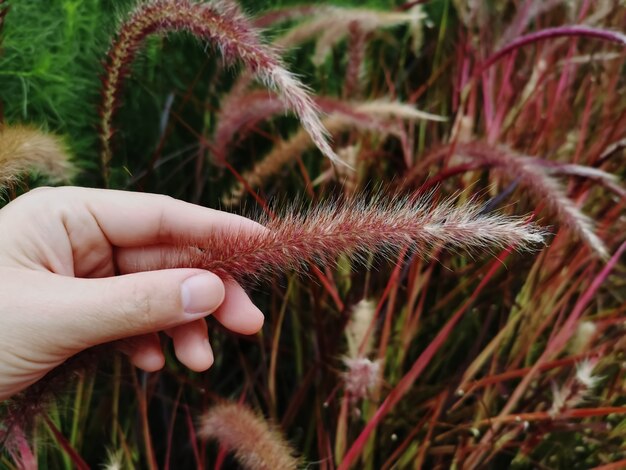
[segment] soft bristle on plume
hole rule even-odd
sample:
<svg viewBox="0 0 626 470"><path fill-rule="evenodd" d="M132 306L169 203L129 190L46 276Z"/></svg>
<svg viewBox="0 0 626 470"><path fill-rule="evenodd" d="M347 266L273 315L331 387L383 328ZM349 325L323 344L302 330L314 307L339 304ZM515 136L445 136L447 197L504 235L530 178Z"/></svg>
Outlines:
<svg viewBox="0 0 626 470"><path fill-rule="evenodd" d="M224 277L233 277L237 279L255 278L292 269L301 270L308 264L332 264L340 254L351 254L359 261L364 261L367 253L391 254L404 246L425 257L431 247L445 246L452 249L477 250L513 246L519 249L526 249L543 241L543 232L526 219L493 214L481 214L482 206L476 203L458 205L452 200L434 205L430 199L392 198L387 200L377 197L364 202L366 196L358 196L347 201L326 203L304 212L293 209L284 211L281 216L261 221L269 230L255 234L229 233L213 233L202 239L182 241L177 252L164 254L150 265L132 266L130 270L142 270L187 267L206 269Z"/></svg>
<svg viewBox="0 0 626 470"><path fill-rule="evenodd" d="M60 138L33 128L22 126L4 127L0 126L0 189L15 181L24 173L28 171L35 171L45 176L52 182L69 181L75 171L74 167L70 162L66 147Z"/></svg>
<svg viewBox="0 0 626 470"><path fill-rule="evenodd" d="M238 462L247 470L267 470L282 469L286 470L298 468L298 459L294 458L292 450L280 433L270 427L266 421L243 404L229 403L213 406L203 417L201 422L200 435L205 438L217 440L223 446L234 454Z"/></svg>
<svg viewBox="0 0 626 470"><path fill-rule="evenodd" d="M117 36L108 53L105 75L103 79L100 138L102 145L102 163L105 180L108 176L108 169L112 154L111 141L114 133L113 118L116 110L120 105L119 97L125 80L130 72L130 66L146 38L152 34L185 31L200 39L216 46L228 62L238 60L244 63L260 81L275 88L281 98L300 119L304 128L309 132L313 141L327 157L334 161L340 161L329 145L316 107L302 83L286 70L276 51L263 43L260 36L238 9L233 7L231 2L202 3L189 0L152 0L140 3L119 28Z"/></svg>

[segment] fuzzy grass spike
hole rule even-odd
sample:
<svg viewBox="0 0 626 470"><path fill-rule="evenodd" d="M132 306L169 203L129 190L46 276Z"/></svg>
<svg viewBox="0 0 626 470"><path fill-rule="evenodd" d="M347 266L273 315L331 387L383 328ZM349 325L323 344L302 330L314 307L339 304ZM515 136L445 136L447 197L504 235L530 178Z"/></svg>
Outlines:
<svg viewBox="0 0 626 470"><path fill-rule="evenodd" d="M114 134L113 123L114 113L120 105L120 94L125 80L130 73L130 67L146 38L152 34L185 31L203 41L216 45L227 62L241 61L259 79L268 86L275 88L288 107L295 112L321 152L333 161L339 161L328 142L315 105L302 83L292 74L285 69L280 59L273 49L263 43L258 33L236 7L231 2L217 2L203 3L190 0L152 0L139 4L120 27L117 36L108 53L105 76L103 77L100 136L102 151L101 157L104 177L108 178L109 165L112 157L111 140Z"/></svg>
<svg viewBox="0 0 626 470"><path fill-rule="evenodd" d="M592 220L577 207L572 200L568 198L558 181L549 175L547 171L532 158L519 155L505 148L495 148L480 142L474 142L466 144L459 144L456 150L459 155L492 165L509 179L519 179L521 185L525 187L536 199L544 202L559 221L568 227L600 257L604 259L608 258L608 252L604 242L595 234Z"/></svg>
<svg viewBox="0 0 626 470"><path fill-rule="evenodd" d="M202 417L201 423L200 434L203 438L216 440L228 450L233 452L238 462L247 470L286 470L298 468L298 459L293 457L293 451L280 433L271 427L264 419L242 404L227 403L214 406Z"/></svg>
<svg viewBox="0 0 626 470"><path fill-rule="evenodd" d="M34 171L46 176L53 183L58 182L69 181L74 173L74 167L70 162L66 146L59 137L44 132L31 127L19 126L6 127L0 126L0 188L4 188L18 180L21 175L28 171Z"/></svg>
<svg viewBox="0 0 626 470"><path fill-rule="evenodd" d="M350 31L351 26L357 25L362 34L366 34L382 28L387 28L405 24L413 25L427 17L418 9L405 12L388 12L369 9L344 8L328 6L323 6L317 11L310 20L293 28L283 36L277 39L275 43L279 46L289 48L317 37L316 49L312 59L314 64L319 65L325 60L332 48L346 37Z"/></svg>
<svg viewBox="0 0 626 470"><path fill-rule="evenodd" d="M260 221L269 231L252 235L235 233L213 233L200 240L181 240L179 251L162 253L149 265L143 264L129 268L138 271L156 269L191 267L209 270L222 277L239 279L260 278L291 269L301 271L309 264L327 265L333 263L340 254L351 253L357 262L366 262L368 253L392 254L402 247L410 247L421 256L425 256L429 248L443 245L450 249L479 250L514 246L519 249L526 249L542 242L544 233L524 218L482 213L483 207L475 202L458 206L453 199L434 205L429 198L391 198L385 201L380 197L370 198L368 203L365 196L360 195L344 202L329 202L304 212L293 209L286 211L280 216Z"/></svg>

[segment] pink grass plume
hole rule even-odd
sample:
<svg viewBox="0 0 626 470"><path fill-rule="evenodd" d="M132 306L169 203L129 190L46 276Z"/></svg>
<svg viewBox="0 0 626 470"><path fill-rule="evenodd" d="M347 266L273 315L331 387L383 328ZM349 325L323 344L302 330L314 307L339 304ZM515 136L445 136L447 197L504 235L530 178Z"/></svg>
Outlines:
<svg viewBox="0 0 626 470"><path fill-rule="evenodd" d="M448 248L473 251L500 248L511 245L521 248L529 248L543 241L544 232L524 218L482 213L482 206L475 202L458 206L453 199L436 204L428 197L418 198L400 197L385 199L379 196L366 201L364 196L357 196L343 202L327 202L304 212L291 208L271 220L266 218L259 221L268 228L267 232L251 234L227 233L211 233L201 240L181 240L179 251L165 253L148 266L135 266L137 270L189 267L209 270L223 277L232 277L236 279L261 278L274 273L289 270L302 270L308 265L329 265L341 254L350 253L359 261L366 261L365 254L373 252L388 256L407 245L424 257L431 247L444 245Z"/></svg>
<svg viewBox="0 0 626 470"><path fill-rule="evenodd" d="M298 459L293 456L294 452L278 431L273 428L263 419L243 404L233 403L218 404L206 412L201 421L199 435L204 438L216 440L229 451L233 452L238 462L247 470L267 470L282 469L286 470L298 468Z"/></svg>

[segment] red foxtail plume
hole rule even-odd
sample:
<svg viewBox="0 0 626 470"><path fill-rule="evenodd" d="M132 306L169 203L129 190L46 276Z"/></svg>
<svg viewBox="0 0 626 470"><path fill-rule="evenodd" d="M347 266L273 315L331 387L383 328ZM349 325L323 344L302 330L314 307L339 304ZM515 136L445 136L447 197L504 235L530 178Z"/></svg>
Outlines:
<svg viewBox="0 0 626 470"><path fill-rule="evenodd" d="M102 147L102 160L103 172L106 180L111 156L111 139L114 133L112 122L115 111L120 105L119 97L124 81L130 72L130 66L146 38L152 34L185 31L204 41L215 44L227 61L240 60L265 84L276 89L280 96L297 115L315 143L325 155L335 162L339 160L329 145L316 108L307 91L296 77L286 70L276 52L270 47L262 43L260 36L238 9L230 2L219 2L201 3L190 0L150 0L137 6L119 28L117 36L108 53L102 93L100 138Z"/></svg>
<svg viewBox="0 0 626 470"><path fill-rule="evenodd" d="M525 218L481 213L482 206L474 202L458 206L451 199L433 206L429 198L393 198L386 200L376 196L366 203L362 195L343 202L329 202L304 212L293 209L285 211L281 216L259 221L269 230L254 234L228 233L214 233L201 240L181 241L179 249L172 252L161 252L149 263L143 261L137 265L124 268L129 271L189 267L206 269L226 278L262 278L266 275L291 269L302 270L307 263L330 264L341 254L349 253L363 261L369 251L388 255L407 245L424 257L432 247L443 245L449 248L470 250L499 248L513 245L521 250L542 242L544 233Z"/></svg>
<svg viewBox="0 0 626 470"><path fill-rule="evenodd" d="M565 225L569 228L599 256L603 258L608 258L608 252L604 243L594 232L592 220L584 214L580 210L566 194L557 180L550 176L546 168L536 162L534 158L516 154L512 151L501 147L496 148L480 142L474 142L465 144L459 143L456 148L456 153L460 156L480 161L493 166L509 178L519 179L519 183L526 188L531 195L547 204L549 210ZM597 171L593 174L598 177Z"/></svg>

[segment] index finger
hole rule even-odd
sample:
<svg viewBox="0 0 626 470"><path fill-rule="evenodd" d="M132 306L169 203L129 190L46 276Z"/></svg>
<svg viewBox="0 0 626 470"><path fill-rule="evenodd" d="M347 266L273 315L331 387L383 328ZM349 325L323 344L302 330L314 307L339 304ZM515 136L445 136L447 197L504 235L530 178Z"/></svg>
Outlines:
<svg viewBox="0 0 626 470"><path fill-rule="evenodd" d="M210 233L218 232L255 234L266 230L263 226L245 217L195 205L163 195L112 190L101 190L85 188L67 188L71 195L82 201L96 220L103 233L112 245L120 247L135 247L162 243L175 244L183 240L189 243L200 242Z"/></svg>

